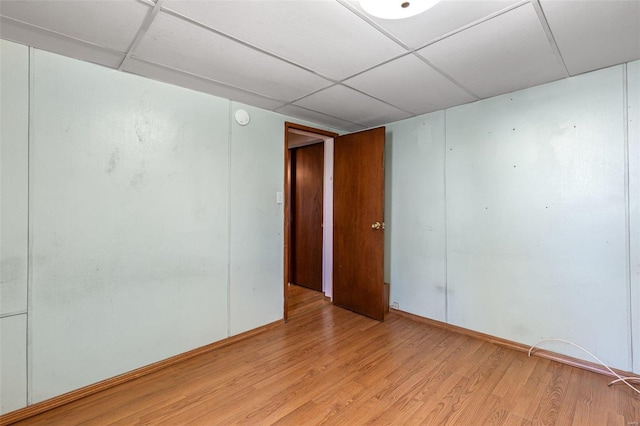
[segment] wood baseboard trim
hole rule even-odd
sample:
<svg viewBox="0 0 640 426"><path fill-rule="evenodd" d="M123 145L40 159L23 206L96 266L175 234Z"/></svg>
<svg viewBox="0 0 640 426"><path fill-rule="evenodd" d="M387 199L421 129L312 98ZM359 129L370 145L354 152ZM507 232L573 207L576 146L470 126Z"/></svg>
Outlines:
<svg viewBox="0 0 640 426"><path fill-rule="evenodd" d="M497 337L461 327L435 320L423 317L396 309L390 308L391 312L400 316L459 334L467 336L525 353L529 352L530 346L520 343ZM547 359L610 377L616 377L602 365L573 357L542 349L537 348L532 351L532 355ZM636 376L636 374L612 368L616 373L623 377Z"/></svg>
<svg viewBox="0 0 640 426"><path fill-rule="evenodd" d="M105 380L75 390L5 414L0 416L0 426L6 426L42 413L88 396L108 389L192 358L252 337L271 329L283 323L283 319L265 325L231 337L183 353Z"/></svg>

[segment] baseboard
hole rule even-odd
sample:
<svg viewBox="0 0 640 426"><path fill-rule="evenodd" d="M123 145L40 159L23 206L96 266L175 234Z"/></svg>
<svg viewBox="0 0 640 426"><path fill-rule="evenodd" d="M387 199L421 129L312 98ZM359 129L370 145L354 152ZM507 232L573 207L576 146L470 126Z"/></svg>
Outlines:
<svg viewBox="0 0 640 426"><path fill-rule="evenodd" d="M5 414L0 416L0 426L9 425L55 408L135 379L195 357L246 339L262 333L283 323L283 319L225 339L157 362L120 375L78 389L28 406Z"/></svg>
<svg viewBox="0 0 640 426"><path fill-rule="evenodd" d="M459 334L464 335L518 351L528 353L531 346L494 336L457 326L391 308L391 312L410 319ZM531 355L551 360L599 374L605 375L609 377L615 377L604 366L584 360L542 349L535 348ZM638 374L612 368L616 373L623 377L636 376Z"/></svg>

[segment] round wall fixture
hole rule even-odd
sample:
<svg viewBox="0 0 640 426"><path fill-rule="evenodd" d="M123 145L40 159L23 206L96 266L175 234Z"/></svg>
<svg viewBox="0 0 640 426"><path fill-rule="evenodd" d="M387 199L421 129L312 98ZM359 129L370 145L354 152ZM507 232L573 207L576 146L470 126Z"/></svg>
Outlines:
<svg viewBox="0 0 640 426"><path fill-rule="evenodd" d="M248 112L246 110L242 109L238 109L235 113L235 120L239 125L243 126L247 125L250 121L250 116Z"/></svg>

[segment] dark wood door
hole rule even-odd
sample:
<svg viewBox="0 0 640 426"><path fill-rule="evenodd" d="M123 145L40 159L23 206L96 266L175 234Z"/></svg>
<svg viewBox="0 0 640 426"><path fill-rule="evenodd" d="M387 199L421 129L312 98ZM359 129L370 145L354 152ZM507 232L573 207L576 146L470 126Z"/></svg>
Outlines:
<svg viewBox="0 0 640 426"><path fill-rule="evenodd" d="M384 162L385 127L337 137L334 146L334 233L333 290L334 304L375 319L383 321L384 315Z"/></svg>
<svg viewBox="0 0 640 426"><path fill-rule="evenodd" d="M292 203L293 207L292 216L292 267L291 274L293 283L318 291L322 291L323 222L323 188L324 166L324 145L319 143L298 148L292 149Z"/></svg>

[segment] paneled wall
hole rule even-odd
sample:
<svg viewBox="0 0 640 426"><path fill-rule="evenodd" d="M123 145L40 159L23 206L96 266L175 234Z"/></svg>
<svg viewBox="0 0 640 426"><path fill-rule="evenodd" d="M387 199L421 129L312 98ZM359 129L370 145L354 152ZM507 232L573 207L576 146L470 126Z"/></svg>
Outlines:
<svg viewBox="0 0 640 426"><path fill-rule="evenodd" d="M276 202L276 192L284 190L284 122L297 120L237 103L2 41L2 261L1 314L2 412L8 412L281 319L283 312L283 205ZM243 107L251 113L251 123L243 128L233 121L232 112Z"/></svg>
<svg viewBox="0 0 640 426"><path fill-rule="evenodd" d="M231 158L230 225L231 239L230 244L231 276L230 298L231 310L229 319L230 335L237 334L277 320L283 317L283 239L284 213L283 204L276 204L276 191L283 191L284 173L284 120L271 112L232 102L233 111L240 107L250 112L251 122L246 126L233 125L231 131Z"/></svg>
<svg viewBox="0 0 640 426"><path fill-rule="evenodd" d="M385 176L387 180L385 190L385 223L390 225L385 231L385 254L390 261L386 271L391 287L391 302L398 302L402 310L441 321L446 321L446 290L445 286L446 262L446 236L444 179L445 163L445 114L443 110L435 113L413 118L387 126L385 154Z"/></svg>
<svg viewBox="0 0 640 426"><path fill-rule="evenodd" d="M281 115L2 41L0 47L2 85L1 232L0 352L2 413L25 406L282 318L282 256L283 206L276 203L276 191L282 191L284 120L297 121ZM391 283L391 298L402 310L528 344L550 337L566 338L587 347L615 367L640 372L640 256L640 61L387 125L386 166L386 277ZM249 110L252 120L243 128L231 119L237 108ZM584 358L583 354L561 344L548 344L549 349Z"/></svg>
<svg viewBox="0 0 640 426"><path fill-rule="evenodd" d="M390 183L388 201L391 218L389 234L391 301L400 303L399 309L530 345L546 338L566 338L591 350L609 364L622 369L638 371L640 331L638 325L639 296L639 247L638 134L638 62L595 72L388 125ZM548 343L543 347L584 359L588 356L563 343ZM628 96L629 126L625 123Z"/></svg>
<svg viewBox="0 0 640 426"><path fill-rule="evenodd" d="M563 82L547 85L447 111L447 193L449 322L520 342L533 343L546 337L565 337L591 350L612 365L630 368L628 337L630 328L627 305L627 271L625 263L625 148L623 114L623 68L619 66ZM567 348L564 352L585 356Z"/></svg>
<svg viewBox="0 0 640 426"><path fill-rule="evenodd" d="M29 53L26 47L10 43L0 42L0 176L0 364L0 413L10 411L25 405L27 400L27 328L28 224L28 121L29 89Z"/></svg>
<svg viewBox="0 0 640 426"><path fill-rule="evenodd" d="M629 260L630 268L629 272L630 288L630 306L632 310L632 335L634 372L640 373L640 61L636 61L627 65L626 73L628 114L626 118L628 127L627 141L628 145L629 197Z"/></svg>
<svg viewBox="0 0 640 426"><path fill-rule="evenodd" d="M31 63L33 73L30 128L30 163L31 307L30 312L33 403L227 337L228 215L228 101L110 70L41 51L34 51Z"/></svg>

